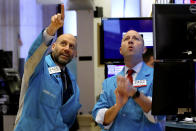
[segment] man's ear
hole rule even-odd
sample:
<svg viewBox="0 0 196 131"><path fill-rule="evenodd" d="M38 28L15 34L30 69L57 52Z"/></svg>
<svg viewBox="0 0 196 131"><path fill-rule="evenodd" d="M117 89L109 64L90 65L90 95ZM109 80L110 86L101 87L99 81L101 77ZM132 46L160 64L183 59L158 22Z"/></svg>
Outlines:
<svg viewBox="0 0 196 131"><path fill-rule="evenodd" d="M143 50L143 54L145 54L147 50L148 49L144 46Z"/></svg>
<svg viewBox="0 0 196 131"><path fill-rule="evenodd" d="M51 49L53 52L56 45L56 43L53 43Z"/></svg>
<svg viewBox="0 0 196 131"><path fill-rule="evenodd" d="M120 47L119 49L121 56L122 54L122 47Z"/></svg>

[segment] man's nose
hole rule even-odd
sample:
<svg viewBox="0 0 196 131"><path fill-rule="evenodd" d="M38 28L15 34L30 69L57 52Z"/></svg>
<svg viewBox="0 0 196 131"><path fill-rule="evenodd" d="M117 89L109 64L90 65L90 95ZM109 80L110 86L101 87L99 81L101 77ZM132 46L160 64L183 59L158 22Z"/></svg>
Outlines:
<svg viewBox="0 0 196 131"><path fill-rule="evenodd" d="M68 44L64 46L63 49L65 51L69 51L70 47L69 49L69 44Z"/></svg>
<svg viewBox="0 0 196 131"><path fill-rule="evenodd" d="M64 49L68 50L69 48L69 44L68 44L64 46Z"/></svg>
<svg viewBox="0 0 196 131"><path fill-rule="evenodd" d="M131 38L128 42L128 44L133 44L133 40Z"/></svg>

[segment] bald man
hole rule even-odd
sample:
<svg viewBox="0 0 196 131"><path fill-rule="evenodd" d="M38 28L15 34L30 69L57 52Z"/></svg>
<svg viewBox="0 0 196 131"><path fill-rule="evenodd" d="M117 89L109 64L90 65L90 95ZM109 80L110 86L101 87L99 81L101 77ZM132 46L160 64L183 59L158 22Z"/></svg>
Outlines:
<svg viewBox="0 0 196 131"><path fill-rule="evenodd" d="M69 129L72 125L76 117L77 112L81 106L79 102L79 89L77 85L76 81L74 77L66 67L66 66L72 59L76 54L76 40L74 36L70 34L64 34L58 37L56 41L52 45L51 52L48 56L47 52L52 40L57 30L63 26L64 20L64 5L61 5L61 13L55 15L51 17L51 22L49 26L42 32L34 42L31 47L29 51L27 60L25 64L24 74L23 76L20 97L19 104L19 108L15 123L14 131L69 131Z"/></svg>
<svg viewBox="0 0 196 131"><path fill-rule="evenodd" d="M144 41L140 34L133 30L129 30L123 37L121 44L120 50L120 54L123 55L124 59L125 66L122 71L118 74L105 80L104 79L102 92L98 101L95 105L92 114L95 120L100 126L103 130L116 131L162 131L163 129L161 126L160 121L164 121L165 116L155 116L151 115L151 110L152 100L151 102L152 94L153 72L153 68L146 65L143 61L142 53L145 53Z"/></svg>

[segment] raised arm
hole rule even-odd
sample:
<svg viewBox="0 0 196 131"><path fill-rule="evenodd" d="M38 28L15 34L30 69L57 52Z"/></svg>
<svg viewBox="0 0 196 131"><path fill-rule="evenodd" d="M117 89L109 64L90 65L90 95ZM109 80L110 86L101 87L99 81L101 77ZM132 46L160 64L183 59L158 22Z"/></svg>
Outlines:
<svg viewBox="0 0 196 131"><path fill-rule="evenodd" d="M51 17L51 21L49 26L46 29L46 33L50 36L54 36L57 30L63 26L64 22L64 6L62 3L61 8L61 13L56 14ZM30 50L29 51L27 60L29 59L40 46L42 44L49 45L52 43L46 43L45 39L43 35L43 32L41 32L41 33L36 39L31 46Z"/></svg>
<svg viewBox="0 0 196 131"><path fill-rule="evenodd" d="M46 43L45 40L47 38L44 38L43 33L42 31L41 33L34 42L31 47L29 51L27 60L25 66L25 72L27 75L27 79L31 76L34 71L35 73L35 68L39 66L38 65L44 61L44 57L42 56L46 55L47 50L50 43ZM57 30L63 26L64 22L64 6L62 3L61 8L61 13L56 14L51 17L51 21L50 25L46 28L46 34L50 35L48 36L53 36L56 32ZM38 67L38 69L37 72L39 69Z"/></svg>
<svg viewBox="0 0 196 131"><path fill-rule="evenodd" d="M116 100L116 104L107 110L104 117L104 123L102 124L106 125L110 124L116 117L121 108L125 105L128 100L128 96L129 97L127 92L126 91L125 89L124 91L124 87L128 85L128 82L127 84L125 79L122 79L122 76L118 76L117 79L117 89L116 87L114 94L115 92Z"/></svg>

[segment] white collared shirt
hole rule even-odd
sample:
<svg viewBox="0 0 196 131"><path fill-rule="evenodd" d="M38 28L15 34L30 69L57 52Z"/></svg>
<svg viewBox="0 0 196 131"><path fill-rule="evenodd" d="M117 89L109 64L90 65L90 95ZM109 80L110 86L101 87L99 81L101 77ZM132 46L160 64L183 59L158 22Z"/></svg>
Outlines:
<svg viewBox="0 0 196 131"><path fill-rule="evenodd" d="M134 67L132 68L135 72L132 74L133 80L135 80L137 76L137 75L140 71L142 67L143 63L143 61L139 63ZM127 73L129 69L125 64L125 72L124 73L126 78L128 74Z"/></svg>
<svg viewBox="0 0 196 131"><path fill-rule="evenodd" d="M46 30L48 29L46 28L43 33L44 42L47 43L45 44L49 46L49 42L56 36L50 36L47 32Z"/></svg>

